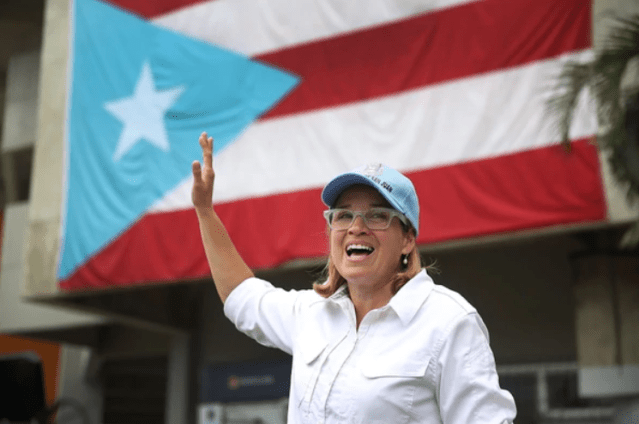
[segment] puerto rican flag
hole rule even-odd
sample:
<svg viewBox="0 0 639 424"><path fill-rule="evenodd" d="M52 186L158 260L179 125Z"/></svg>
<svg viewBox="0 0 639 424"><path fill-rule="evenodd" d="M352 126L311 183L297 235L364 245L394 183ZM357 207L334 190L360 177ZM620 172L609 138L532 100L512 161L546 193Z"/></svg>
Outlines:
<svg viewBox="0 0 639 424"><path fill-rule="evenodd" d="M204 130L215 138L215 206L242 256L254 270L274 267L298 258L318 258L328 254L320 191L333 176L366 163L383 162L405 173L414 182L420 201L420 245L494 234L606 220L606 207L597 151L590 141L596 132L596 117L585 96L577 109L570 136L574 146L569 154L561 147L545 105L562 62L591 55L591 4L582 0L355 0L263 0L169 0L149 2L141 0L75 0L69 88L64 221L58 274L60 289L68 290L190 280L210 276L190 198L190 162L201 157L196 137Z"/></svg>

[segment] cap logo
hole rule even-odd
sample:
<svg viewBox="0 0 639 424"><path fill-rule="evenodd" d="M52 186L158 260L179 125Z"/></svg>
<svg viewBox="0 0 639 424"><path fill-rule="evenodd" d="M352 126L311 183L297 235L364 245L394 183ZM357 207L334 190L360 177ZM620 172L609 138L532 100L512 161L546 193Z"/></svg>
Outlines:
<svg viewBox="0 0 639 424"><path fill-rule="evenodd" d="M379 185L385 189L390 193L393 189L391 185L384 181L380 180L379 176L383 175L383 166L380 162L366 165L366 166L362 172L363 175L366 176Z"/></svg>
<svg viewBox="0 0 639 424"><path fill-rule="evenodd" d="M383 165L380 163L373 163L365 166L364 170L362 172L363 175L370 177L380 176L383 172Z"/></svg>
<svg viewBox="0 0 639 424"><path fill-rule="evenodd" d="M415 188L409 178L398 171L379 162L372 162L339 175L329 182L324 188L321 195L322 200L329 208L333 207L341 193L355 185L361 184L370 186L378 192L393 208L406 215L417 235L419 226L419 203Z"/></svg>

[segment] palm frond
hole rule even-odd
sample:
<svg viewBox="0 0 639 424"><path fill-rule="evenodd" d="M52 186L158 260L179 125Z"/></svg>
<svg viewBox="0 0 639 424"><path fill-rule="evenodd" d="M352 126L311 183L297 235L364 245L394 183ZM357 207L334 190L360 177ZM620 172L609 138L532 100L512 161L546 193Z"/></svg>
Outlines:
<svg viewBox="0 0 639 424"><path fill-rule="evenodd" d="M556 128L561 137L562 143L569 148L569 131L579 96L584 89L590 84L592 72L592 64L573 61L565 64L558 78L554 91L555 95L548 100L548 109L556 116Z"/></svg>
<svg viewBox="0 0 639 424"><path fill-rule="evenodd" d="M639 81L632 81L629 86L622 86L631 61L639 60L639 13L630 17L616 17L599 51L595 53L594 58L586 62L570 62L564 65L557 80L554 93L548 102L548 109L554 116L555 126L564 145L569 145L569 130L580 93L588 86L595 104L599 130L597 140L598 147L603 151L607 152L613 176L626 187L627 197L632 201L639 198L639 104L635 105L631 102L639 102ZM639 221L628 234L625 242L639 243ZM632 137L628 135L629 125L634 125ZM628 113L628 106L637 108L637 112Z"/></svg>
<svg viewBox="0 0 639 424"><path fill-rule="evenodd" d="M635 14L629 18L621 17L615 17L615 25L611 28L609 33L603 44L603 51L613 51L624 52L630 56L639 54L639 14Z"/></svg>

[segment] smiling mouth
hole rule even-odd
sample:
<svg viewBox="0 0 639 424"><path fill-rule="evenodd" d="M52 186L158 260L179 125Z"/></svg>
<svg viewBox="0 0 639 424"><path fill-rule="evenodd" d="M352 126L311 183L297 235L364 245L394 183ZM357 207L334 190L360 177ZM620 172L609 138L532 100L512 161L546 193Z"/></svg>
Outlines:
<svg viewBox="0 0 639 424"><path fill-rule="evenodd" d="M359 256L367 256L373 253L374 249L373 247L362 245L356 244L352 244L348 246L347 245L346 252L349 257L350 257L354 255Z"/></svg>

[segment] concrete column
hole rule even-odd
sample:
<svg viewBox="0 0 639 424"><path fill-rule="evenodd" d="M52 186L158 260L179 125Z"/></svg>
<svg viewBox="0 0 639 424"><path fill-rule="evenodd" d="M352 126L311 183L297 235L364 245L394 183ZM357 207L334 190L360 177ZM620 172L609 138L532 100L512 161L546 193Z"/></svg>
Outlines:
<svg viewBox="0 0 639 424"><path fill-rule="evenodd" d="M574 261L576 268L576 283L574 289L576 305L577 356L580 366L639 365L639 302L635 302L639 297L639 256L633 255L598 254L583 256Z"/></svg>
<svg viewBox="0 0 639 424"><path fill-rule="evenodd" d="M86 413L91 424L99 424L103 422L103 398L101 388L97 378L97 364L94 352L90 348L67 345L62 346L60 360L60 376L58 394L58 400L67 401L59 410L57 416L57 422L82 422L78 405Z"/></svg>
<svg viewBox="0 0 639 424"><path fill-rule="evenodd" d="M56 267L60 241L59 234L61 221L63 176L63 151L65 128L68 53L69 49L69 0L47 0L45 4L42 48L40 60L40 76L38 92L39 103L32 175L29 215L30 223L28 235L26 274L25 286L23 292L27 295L57 294Z"/></svg>
<svg viewBox="0 0 639 424"><path fill-rule="evenodd" d="M191 392L190 375L191 357L190 338L188 334L176 334L172 339L168 360L166 408L165 419L165 424L178 424L190 422L190 400Z"/></svg>
<svg viewBox="0 0 639 424"><path fill-rule="evenodd" d="M576 278L574 287L575 303L577 354L579 369L580 395L588 397L618 397L639 396L639 255L617 254L594 254L580 257L574 260Z"/></svg>

